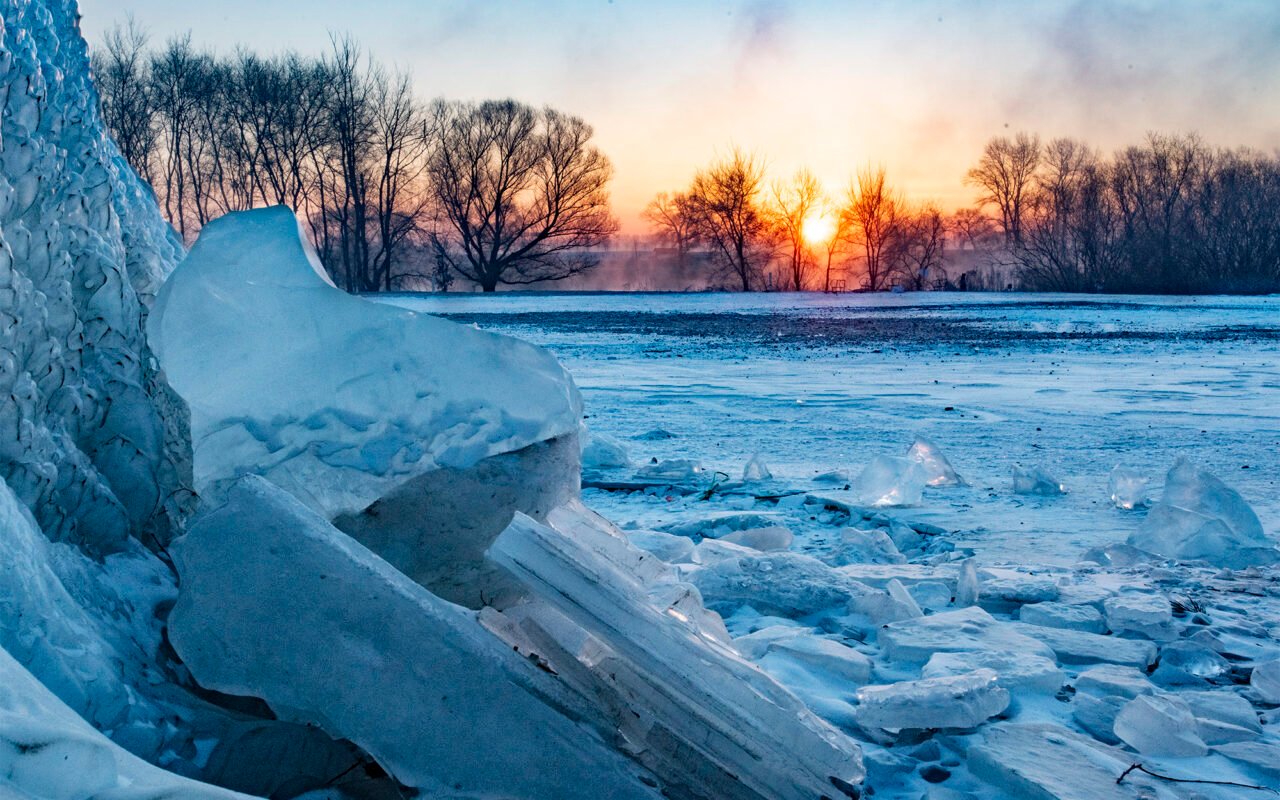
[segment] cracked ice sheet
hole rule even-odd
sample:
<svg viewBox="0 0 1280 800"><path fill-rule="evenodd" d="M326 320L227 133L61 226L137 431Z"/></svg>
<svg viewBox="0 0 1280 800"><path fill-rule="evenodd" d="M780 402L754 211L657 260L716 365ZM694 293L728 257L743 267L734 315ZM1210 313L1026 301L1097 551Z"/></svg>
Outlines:
<svg viewBox="0 0 1280 800"><path fill-rule="evenodd" d="M1269 531L1280 529L1280 495L1274 491L1274 449L1280 438L1280 348L1275 328L1280 298L1122 298L924 293L911 295L603 295L399 296L389 302L475 321L483 328L522 336L552 349L570 370L583 392L589 427L627 442L634 462L690 457L736 478L753 452L761 451L778 481L816 490L809 477L841 467L855 475L875 454L904 455L917 433L931 438L972 486L926 490L921 508L888 511L893 516L927 520L957 532L956 544L975 547L980 561L1073 563L1085 547L1125 539L1142 514L1107 508L1107 474L1121 462L1150 476L1154 495L1175 457L1186 454L1242 492ZM687 513L679 504L587 491L586 501L616 522L654 529ZM1012 465L1045 461L1071 490L1062 498L1015 498L1009 490ZM793 521L799 545L821 528L800 517ZM676 438L646 442L631 438L656 427L671 431Z"/></svg>

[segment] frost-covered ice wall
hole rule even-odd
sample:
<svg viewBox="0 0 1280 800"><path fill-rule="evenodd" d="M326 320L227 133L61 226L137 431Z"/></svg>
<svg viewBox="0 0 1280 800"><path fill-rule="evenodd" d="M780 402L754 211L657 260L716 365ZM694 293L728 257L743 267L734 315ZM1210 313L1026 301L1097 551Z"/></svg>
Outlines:
<svg viewBox="0 0 1280 800"><path fill-rule="evenodd" d="M118 550L133 531L151 543L168 540L188 501L189 457L183 410L156 371L144 335L146 303L183 251L144 187L124 163L101 123L75 4L69 0L0 0L0 310L0 448L0 476L34 515L45 535L56 541L70 541L100 553Z"/></svg>

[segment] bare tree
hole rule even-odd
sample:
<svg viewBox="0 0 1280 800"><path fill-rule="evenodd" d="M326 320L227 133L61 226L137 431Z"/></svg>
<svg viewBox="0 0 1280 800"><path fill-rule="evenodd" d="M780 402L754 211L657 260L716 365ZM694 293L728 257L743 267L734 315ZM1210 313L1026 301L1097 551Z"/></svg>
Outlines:
<svg viewBox="0 0 1280 800"><path fill-rule="evenodd" d="M1014 138L996 137L989 141L977 166L968 172L967 181L983 190L982 203L997 206L1007 245L1015 246L1021 244L1023 211L1041 156L1039 136L1019 132Z"/></svg>
<svg viewBox="0 0 1280 800"><path fill-rule="evenodd" d="M691 210L688 196L682 192L671 193L661 192L646 207L643 213L644 219L649 222L654 232L665 242L669 242L676 252L677 266L681 268L685 266L688 252L697 241L696 221Z"/></svg>
<svg viewBox="0 0 1280 800"><path fill-rule="evenodd" d="M995 224L989 216L977 208L962 208L953 213L947 221L947 226L957 248L961 250L984 250L991 246L994 238L997 234Z"/></svg>
<svg viewBox="0 0 1280 800"><path fill-rule="evenodd" d="M868 167L859 171L856 181L849 186L847 203L844 212L849 242L860 249L866 272L866 288L871 291L883 289L890 272L890 251L901 221L902 199L887 186L885 169Z"/></svg>
<svg viewBox="0 0 1280 800"><path fill-rule="evenodd" d="M823 204L826 208L826 214L832 221L832 229L828 238L823 245L823 252L825 260L823 291L828 292L832 291L832 270L836 259L844 254L849 245L850 236L853 217L845 207L835 207L830 200L824 199Z"/></svg>
<svg viewBox="0 0 1280 800"><path fill-rule="evenodd" d="M943 268L946 237L946 226L944 216L934 204L927 204L903 213L890 246L892 271L899 276L905 286L917 291L927 288L931 279L945 279Z"/></svg>
<svg viewBox="0 0 1280 800"><path fill-rule="evenodd" d="M731 276L744 291L750 291L754 282L758 283L764 267L772 257L769 224L761 207L764 173L763 164L754 157L735 149L730 155L696 174L688 194L698 236L709 244L722 271Z"/></svg>
<svg viewBox="0 0 1280 800"><path fill-rule="evenodd" d="M445 252L455 270L490 293L500 284L525 284L563 279L595 267L599 260L589 249L603 244L619 227L610 212L607 186L612 174L612 164L591 142L593 129L579 118L550 109L537 110L513 100L478 103L441 103L436 108L439 130L427 166L437 216L450 230L451 245Z"/></svg>
<svg viewBox="0 0 1280 800"><path fill-rule="evenodd" d="M92 63L94 80L100 94L104 122L112 133L123 157L143 179L150 183L153 178L151 169L157 140L155 107L151 94L149 61L146 49L148 37L145 31L130 15L123 25L117 24L105 34L102 50L93 52Z"/></svg>
<svg viewBox="0 0 1280 800"><path fill-rule="evenodd" d="M806 274L812 263L809 241L806 237L805 225L811 221L821 204L823 193L817 178L808 169L801 169L787 183L775 182L772 187L767 212L771 223L787 248L789 287L796 291L803 291L806 283Z"/></svg>

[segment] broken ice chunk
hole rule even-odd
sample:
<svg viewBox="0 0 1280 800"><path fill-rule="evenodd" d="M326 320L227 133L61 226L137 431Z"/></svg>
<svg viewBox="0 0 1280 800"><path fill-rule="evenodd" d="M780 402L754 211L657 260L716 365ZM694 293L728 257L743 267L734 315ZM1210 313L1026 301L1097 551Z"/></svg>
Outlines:
<svg viewBox="0 0 1280 800"><path fill-rule="evenodd" d="M645 465L635 472L636 479L655 481L669 481L673 483L689 483L696 482L706 471L698 461L686 459L672 459L659 462L655 461Z"/></svg>
<svg viewBox="0 0 1280 800"><path fill-rule="evenodd" d="M1230 665L1222 656L1202 645L1187 641L1176 641L1161 648L1159 658L1159 666L1151 678L1162 685L1196 685L1219 677L1230 671Z"/></svg>
<svg viewBox="0 0 1280 800"><path fill-rule="evenodd" d="M859 605L882 594L811 557L793 552L751 553L742 555L731 554L694 572L690 577L710 607L732 610L747 603L762 612L787 617L796 617L839 607ZM709 539L697 546L699 550L712 543Z"/></svg>
<svg viewBox="0 0 1280 800"><path fill-rule="evenodd" d="M1005 710L1010 700L1009 692L999 686L997 673L990 669L982 668L966 674L864 687L858 690L855 717L862 727L896 731L907 728L973 728Z"/></svg>
<svg viewBox="0 0 1280 800"><path fill-rule="evenodd" d="M1041 602L1022 606L1019 612L1020 621L1039 626L1077 630L1097 634L1105 632L1106 628L1102 615L1094 606L1082 604L1070 604L1055 602Z"/></svg>
<svg viewBox="0 0 1280 800"><path fill-rule="evenodd" d="M917 437L908 451L907 458L920 464L923 471L926 484L930 486L951 486L964 485L965 481L957 473L941 450L931 441L922 437Z"/></svg>
<svg viewBox="0 0 1280 800"><path fill-rule="evenodd" d="M960 675L982 668L990 669L996 672L999 685L1011 691L1022 690L1047 694L1052 694L1061 689L1066 677L1053 660L1040 655L1009 651L972 651L955 653L935 653L925 665L922 671L923 678L930 678Z"/></svg>
<svg viewBox="0 0 1280 800"><path fill-rule="evenodd" d="M1207 754L1208 748L1196 732L1196 721L1187 703L1174 696L1140 695L1127 703L1115 718L1114 731L1118 738L1144 756L1197 757Z"/></svg>
<svg viewBox="0 0 1280 800"><path fill-rule="evenodd" d="M955 604L958 608L962 608L977 605L980 595L980 581L974 560L970 558L964 561L960 568L955 597Z"/></svg>
<svg viewBox="0 0 1280 800"><path fill-rule="evenodd" d="M1114 695L1130 699L1142 694L1150 694L1155 692L1155 688L1141 671L1133 667L1113 664L1104 664L1081 671L1074 684L1078 691L1100 696Z"/></svg>
<svg viewBox="0 0 1280 800"><path fill-rule="evenodd" d="M1023 495L1054 496L1063 494L1067 491L1065 485L1050 473L1040 464L1029 468L1015 466L1013 470L1013 493Z"/></svg>
<svg viewBox="0 0 1280 800"><path fill-rule="evenodd" d="M1249 505L1237 492L1209 473L1198 468L1185 458L1180 458L1168 473L1161 501L1154 506L1137 530L1127 540L1129 545L1170 558L1208 561L1214 565L1235 568L1280 562L1280 552L1266 535L1258 518Z"/></svg>
<svg viewBox="0 0 1280 800"><path fill-rule="evenodd" d="M771 480L773 476L771 472L765 463L761 454L757 452L751 458L744 467L742 479L745 482L758 482Z"/></svg>
<svg viewBox="0 0 1280 800"><path fill-rule="evenodd" d="M626 445L615 437L597 432L591 431L586 434L582 441L581 459L583 468L599 470L603 469L624 468L630 466L631 460Z"/></svg>
<svg viewBox="0 0 1280 800"><path fill-rule="evenodd" d="M691 560L695 545L691 539L659 531L643 530L627 531L628 539L633 545L654 555L668 563L686 563Z"/></svg>
<svg viewBox="0 0 1280 800"><path fill-rule="evenodd" d="M880 529L865 530L856 528L845 528L840 531L841 542L829 560L834 566L844 566L852 564L903 564L907 560L887 533Z"/></svg>
<svg viewBox="0 0 1280 800"><path fill-rule="evenodd" d="M923 489L926 484L926 472L919 462L908 458L880 455L872 459L858 476L853 485L853 490L860 503L875 507L917 505L921 502Z"/></svg>
<svg viewBox="0 0 1280 800"><path fill-rule="evenodd" d="M1250 686L1264 702L1271 704L1280 704L1280 660L1272 660L1256 664L1251 672L1250 681Z"/></svg>
<svg viewBox="0 0 1280 800"><path fill-rule="evenodd" d="M789 529L783 526L771 526L760 528L753 528L735 531L720 538L720 541L737 544L760 551L786 551L791 545L795 537Z"/></svg>
<svg viewBox="0 0 1280 800"><path fill-rule="evenodd" d="M1126 594L1108 598L1104 603L1107 621L1112 633L1135 632L1156 640L1168 640L1177 635L1173 625L1171 604L1165 596L1157 594Z"/></svg>
<svg viewBox="0 0 1280 800"><path fill-rule="evenodd" d="M814 476L813 481L817 483L828 484L845 484L850 482L851 476L849 471L838 469L818 474Z"/></svg>
<svg viewBox="0 0 1280 800"><path fill-rule="evenodd" d="M1251 704L1241 696L1231 691L1183 691L1177 696L1187 703L1197 721L1197 733L1210 746L1231 742L1249 741L1258 737L1263 733L1263 728Z"/></svg>
<svg viewBox="0 0 1280 800"><path fill-rule="evenodd" d="M945 652L988 651L1020 652L1033 654L1052 659L1055 653L1051 648L1021 633L1015 624L1000 622L979 607L970 607L892 623L881 628L877 636L878 642L886 658L892 661L925 663L934 653Z"/></svg>
<svg viewBox="0 0 1280 800"><path fill-rule="evenodd" d="M1108 483L1108 493L1112 503L1118 508L1128 510L1148 505L1149 500L1147 491L1148 479L1137 471L1119 464L1110 471Z"/></svg>

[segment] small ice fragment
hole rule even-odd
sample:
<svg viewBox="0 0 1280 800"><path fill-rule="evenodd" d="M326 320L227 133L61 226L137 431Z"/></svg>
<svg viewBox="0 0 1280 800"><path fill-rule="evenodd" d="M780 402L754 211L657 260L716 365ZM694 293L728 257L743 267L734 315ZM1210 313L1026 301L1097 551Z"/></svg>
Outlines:
<svg viewBox="0 0 1280 800"><path fill-rule="evenodd" d="M971 557L962 563L957 581L955 604L957 608L962 608L977 605L980 593L980 580L977 574L976 565Z"/></svg>
<svg viewBox="0 0 1280 800"><path fill-rule="evenodd" d="M656 428L633 437L634 439L644 441L660 441L675 438L674 434L660 428Z"/></svg>
<svg viewBox="0 0 1280 800"><path fill-rule="evenodd" d="M949 486L964 485L965 481L957 473L941 450L931 441L922 437L917 437L907 452L907 458L920 464L924 472L926 484L930 486Z"/></svg>
<svg viewBox="0 0 1280 800"><path fill-rule="evenodd" d="M1114 725L1115 735L1143 756L1155 757L1198 757L1208 754L1208 748L1197 733L1195 719L1187 703L1173 696L1141 695L1126 703L1117 716Z"/></svg>
<svg viewBox="0 0 1280 800"><path fill-rule="evenodd" d="M837 469L815 475L813 479L814 483L829 484L848 484L851 480L851 476L847 470Z"/></svg>
<svg viewBox="0 0 1280 800"><path fill-rule="evenodd" d="M720 537L720 541L741 545L760 551L785 551L790 547L794 537L791 531L783 526L772 526L768 527L754 528L735 531Z"/></svg>
<svg viewBox="0 0 1280 800"><path fill-rule="evenodd" d="M1187 641L1177 641L1163 647L1160 651L1158 669L1152 674L1152 679L1164 685L1201 685L1206 680L1217 678L1229 672L1231 666L1221 655L1200 644Z"/></svg>
<svg viewBox="0 0 1280 800"><path fill-rule="evenodd" d="M650 480L662 480L676 482L694 482L706 471L699 462L687 459L673 459L645 465L635 472L636 478Z"/></svg>
<svg viewBox="0 0 1280 800"><path fill-rule="evenodd" d="M872 459L856 479L853 488L859 502L871 506L899 506L920 504L926 480L925 471L918 462L907 458L879 455Z"/></svg>
<svg viewBox="0 0 1280 800"><path fill-rule="evenodd" d="M1093 606L1085 604L1070 604L1055 602L1043 602L1022 606L1019 613L1019 618L1022 622L1047 627L1077 630L1097 634L1103 633L1106 629L1101 613Z"/></svg>
<svg viewBox="0 0 1280 800"><path fill-rule="evenodd" d="M886 584L886 589L890 597L901 606L906 615L905 618L923 617L923 612L914 598L899 580L892 577Z"/></svg>
<svg viewBox="0 0 1280 800"><path fill-rule="evenodd" d="M853 564L901 564L906 562L906 557L901 553L891 537L881 529L866 530L855 528L845 528L840 531L841 541L830 561L837 566Z"/></svg>
<svg viewBox="0 0 1280 800"><path fill-rule="evenodd" d="M745 482L758 482L771 480L773 476L771 472L765 463L761 454L756 452L747 463L744 468L742 480Z"/></svg>
<svg viewBox="0 0 1280 800"><path fill-rule="evenodd" d="M1041 464L1030 468L1015 466L1013 470L1013 490L1015 494L1026 495L1053 496L1066 494L1066 487L1058 479L1052 476Z"/></svg>
<svg viewBox="0 0 1280 800"><path fill-rule="evenodd" d="M1119 464L1111 472L1109 476L1108 487L1109 496L1112 502L1117 508L1128 510L1149 505L1148 489L1148 479L1137 471Z"/></svg>

